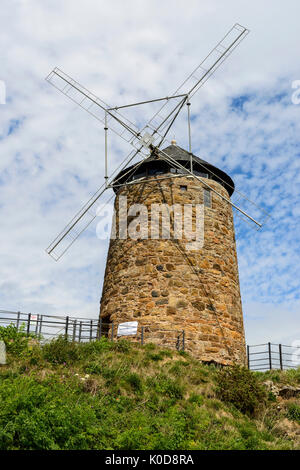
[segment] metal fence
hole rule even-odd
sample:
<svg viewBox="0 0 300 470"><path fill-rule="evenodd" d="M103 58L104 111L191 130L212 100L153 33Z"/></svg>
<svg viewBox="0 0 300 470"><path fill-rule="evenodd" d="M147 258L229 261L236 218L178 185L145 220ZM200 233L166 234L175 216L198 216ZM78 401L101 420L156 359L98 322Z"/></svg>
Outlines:
<svg viewBox="0 0 300 470"><path fill-rule="evenodd" d="M294 346L279 344L269 343L254 345L247 345L247 352L248 368L257 371L263 371L275 369L286 370L284 369L296 368L300 367L300 346Z"/></svg>
<svg viewBox="0 0 300 470"><path fill-rule="evenodd" d="M22 328L27 335L34 334L43 343L61 335L72 341L81 342L87 342L97 340L104 336L113 341L121 337L118 334L118 323L104 323L101 318L95 319L91 319L69 316L60 316L41 314L35 314L0 310L0 326L7 326L11 324L15 325L19 331ZM247 354L248 368L255 371L264 371L274 369L285 369L296 368L300 366L300 346L296 347L282 344L268 343L247 346ZM186 351L186 345L185 330L180 330L164 329L151 324L139 324L137 329L136 334L129 336L130 340L142 344L153 343L159 346L182 351Z"/></svg>
<svg viewBox="0 0 300 470"><path fill-rule="evenodd" d="M15 325L18 331L21 329L28 335L34 334L43 343L61 335L72 341L81 342L87 342L97 340L104 336L113 341L119 338L118 331L118 323L113 322L107 323L103 322L101 318L95 319L82 318L69 316L60 316L35 314L0 310L0 325L7 326L11 324ZM185 351L185 332L176 330L160 328L150 324L146 325L138 325L136 334L129 336L130 340L141 344L152 343L165 347L181 351Z"/></svg>

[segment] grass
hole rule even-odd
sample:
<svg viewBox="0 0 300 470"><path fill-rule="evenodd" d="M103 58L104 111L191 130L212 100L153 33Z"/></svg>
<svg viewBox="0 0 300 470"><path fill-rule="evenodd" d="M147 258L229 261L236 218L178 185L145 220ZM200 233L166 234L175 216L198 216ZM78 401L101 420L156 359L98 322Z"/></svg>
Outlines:
<svg viewBox="0 0 300 470"><path fill-rule="evenodd" d="M159 348L153 345L142 346L123 340L113 343L103 338L92 343L76 344L60 338L42 347L37 342L18 337L10 330L7 341L8 347L8 365L0 367L0 449L101 449L128 450L147 449L154 450L236 449L241 450L300 449L297 433L300 411L299 401L295 399L279 404L265 394L262 381L273 380L275 384L300 384L300 371L255 373L239 368L228 369L231 373L201 363L188 355ZM22 345L13 346L14 341Z"/></svg>

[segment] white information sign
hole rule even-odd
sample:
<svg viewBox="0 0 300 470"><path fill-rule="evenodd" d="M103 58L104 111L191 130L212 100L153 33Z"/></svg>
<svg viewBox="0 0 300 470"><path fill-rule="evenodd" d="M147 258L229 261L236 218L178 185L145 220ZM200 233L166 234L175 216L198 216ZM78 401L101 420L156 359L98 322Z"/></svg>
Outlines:
<svg viewBox="0 0 300 470"><path fill-rule="evenodd" d="M136 335L137 333L138 322L136 321L131 321L133 322L129 322L121 323L118 325L117 336L121 336Z"/></svg>
<svg viewBox="0 0 300 470"><path fill-rule="evenodd" d="M1 365L5 365L6 363L6 347L4 341L0 341L0 363Z"/></svg>

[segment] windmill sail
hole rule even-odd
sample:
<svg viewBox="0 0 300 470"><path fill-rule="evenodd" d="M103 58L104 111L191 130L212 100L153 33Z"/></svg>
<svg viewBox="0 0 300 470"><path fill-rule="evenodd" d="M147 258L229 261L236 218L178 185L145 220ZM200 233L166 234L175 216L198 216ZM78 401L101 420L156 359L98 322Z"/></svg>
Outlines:
<svg viewBox="0 0 300 470"><path fill-rule="evenodd" d="M75 241L79 236L90 224L95 218L97 214L93 207L102 195L106 189L105 185L102 185L80 210L67 225L63 230L53 241L45 251L57 261ZM110 201L106 201L107 204Z"/></svg>
<svg viewBox="0 0 300 470"><path fill-rule="evenodd" d="M171 96L148 102L164 100L164 104L159 109L141 130L130 120L121 114L117 107L113 108L62 71L57 67L47 76L46 80L66 96L102 123L127 142L134 146L135 150L130 153L113 173L104 185L100 187L86 204L80 210L64 229L49 246L46 251L57 261L98 215L94 209L95 205L112 182L115 174L119 169L124 169L140 152L146 158L149 153L149 147L161 146L171 126L184 105L199 89L232 52L250 31L239 24L235 24L224 37L177 89ZM237 207L238 210L259 225L257 222ZM141 102L127 106L135 106L146 102ZM109 202L111 198L104 203L103 207ZM137 167L141 164L143 160L137 163Z"/></svg>
<svg viewBox="0 0 300 470"><path fill-rule="evenodd" d="M85 88L72 78L57 67L55 67L46 78L49 83L74 102L80 107L86 111L103 124L108 125L110 129L125 141L131 143L134 137L137 137L134 142L139 146L139 130L137 126L114 108L111 107L93 93ZM107 116L107 120L105 119L105 115Z"/></svg>
<svg viewBox="0 0 300 470"><path fill-rule="evenodd" d="M179 108L183 101L182 96L187 96L190 98L197 92L219 67L231 54L249 32L248 29L236 23L193 71L175 91L172 95L164 99L165 103L159 108L148 122L141 130L130 120L118 111L119 107L111 107L93 93L80 84L56 66L45 79L62 93L105 125L105 112L108 112L107 121L110 129L127 142L137 148L140 146L140 135L146 131L151 133L153 137L153 145L157 145L160 140L164 137L164 132L168 127L172 121L176 112ZM146 154L146 149L141 149L142 153Z"/></svg>
<svg viewBox="0 0 300 470"><path fill-rule="evenodd" d="M249 30L241 25L236 23L209 53L205 58L193 71L175 91L170 97L171 98L177 95L184 94L190 98L200 89L219 67L231 54L234 50L248 34ZM167 100L153 116L145 126L141 132L146 128L151 129L154 133L158 130L162 133L168 126L172 118L174 110L174 105L173 100ZM178 107L180 103L180 98L174 98L175 101Z"/></svg>
<svg viewBox="0 0 300 470"><path fill-rule="evenodd" d="M81 234L105 208L107 204L111 201L113 195L106 199L97 210L95 205L107 189L106 183L104 183L84 205L76 214L57 237L53 241L48 247L46 251L55 261L59 260L61 257L76 240ZM109 179L108 184L112 182L113 178L117 172L126 168L129 163L133 160L138 153L138 151L131 151L127 157L123 161L114 171ZM133 173L141 164L144 161L142 160L136 164L134 169L132 169L127 173Z"/></svg>
<svg viewBox="0 0 300 470"><path fill-rule="evenodd" d="M55 67L46 78L50 84L103 124L124 140L132 145L146 155L146 149L140 145L143 140L140 129L130 120L119 112L117 107L111 107L93 93L80 84L60 69ZM158 140L162 138L162 134L157 130L151 140L154 145ZM156 100L152 100L145 102L147 103L164 100L171 101L174 99L178 100L180 98L174 97L169 98L167 97ZM177 106L173 107L171 113L174 114L176 112ZM144 103L136 103L135 106ZM124 108L124 105L119 108Z"/></svg>
<svg viewBox="0 0 300 470"><path fill-rule="evenodd" d="M254 207L260 211L260 215L264 214L264 221L258 221L239 206L238 206L228 198L224 196L215 189L208 183L206 182L206 178L202 178L196 175L188 168L184 166L165 152L162 150L160 150L161 157L171 164L173 167L178 168L184 173L191 176L195 179L199 181L203 184L209 189L216 194L222 199L226 201L229 204L236 210L240 217L245 218L249 222L256 224L257 229L261 228L267 217L269 217L269 214L245 196L240 192L238 192L239 198L249 203ZM213 171L207 170L211 173ZM217 177L221 180L220 176ZM205 167L205 165L202 166Z"/></svg>

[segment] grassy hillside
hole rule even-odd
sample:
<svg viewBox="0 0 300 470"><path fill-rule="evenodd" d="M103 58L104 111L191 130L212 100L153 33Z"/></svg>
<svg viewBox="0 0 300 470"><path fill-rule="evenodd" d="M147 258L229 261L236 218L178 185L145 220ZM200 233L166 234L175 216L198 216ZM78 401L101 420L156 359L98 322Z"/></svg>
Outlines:
<svg viewBox="0 0 300 470"><path fill-rule="evenodd" d="M0 367L0 449L188 449L300 449L300 398L284 400L275 396L262 382L270 380L277 386L283 384L300 385L300 370L281 372L255 373L236 367L222 370L213 366L203 365L186 354L160 349L150 344L143 346L133 344L123 340L113 343L105 339L93 343L75 344L61 338L42 347L33 339L27 339L12 327L0 328L0 337L4 338L8 348L8 364Z"/></svg>

